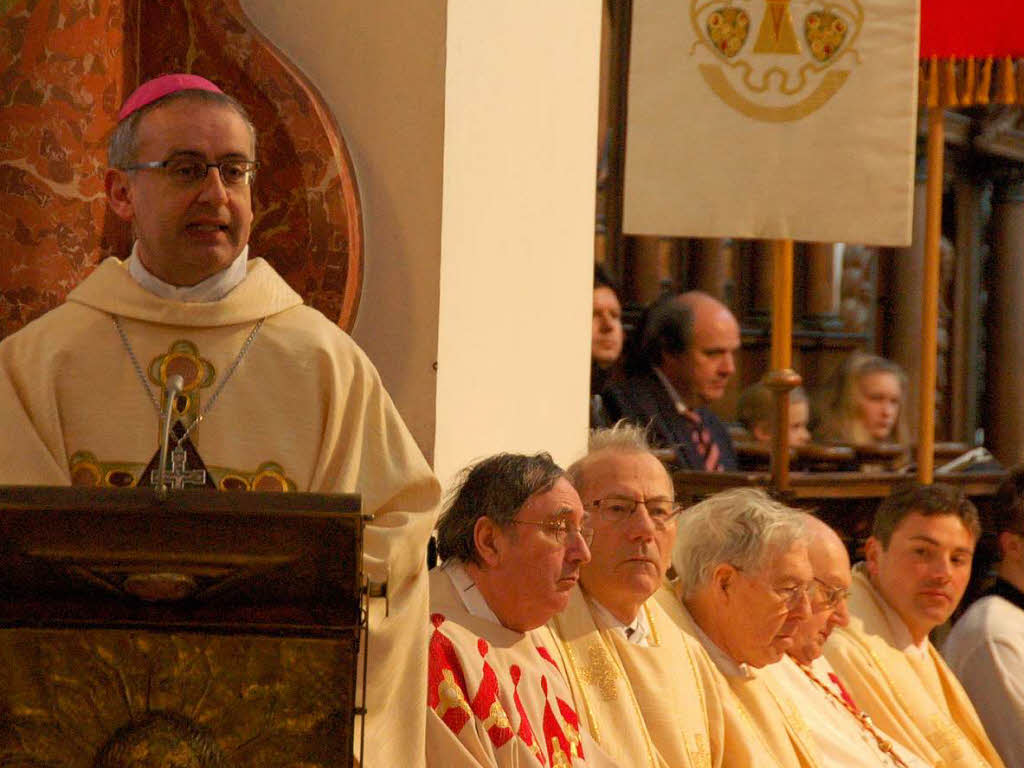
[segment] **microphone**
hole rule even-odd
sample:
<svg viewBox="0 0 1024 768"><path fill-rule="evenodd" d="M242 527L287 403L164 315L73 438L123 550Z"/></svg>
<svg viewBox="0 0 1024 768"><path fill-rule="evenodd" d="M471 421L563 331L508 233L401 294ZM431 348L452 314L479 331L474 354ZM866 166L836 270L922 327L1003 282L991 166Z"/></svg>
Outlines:
<svg viewBox="0 0 1024 768"><path fill-rule="evenodd" d="M182 375L173 375L168 378L165 390L165 403L159 464L157 487L159 491L166 492L166 483L165 479L167 454L169 445L171 422L171 416L176 399L184 389L184 381Z"/></svg>

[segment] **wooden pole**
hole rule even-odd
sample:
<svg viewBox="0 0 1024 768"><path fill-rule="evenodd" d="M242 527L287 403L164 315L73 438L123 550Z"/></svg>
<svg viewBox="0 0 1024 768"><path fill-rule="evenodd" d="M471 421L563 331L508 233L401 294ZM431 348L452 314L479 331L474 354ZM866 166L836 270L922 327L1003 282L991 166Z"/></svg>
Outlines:
<svg viewBox="0 0 1024 768"><path fill-rule="evenodd" d="M800 382L797 376L795 385L790 382L795 374L791 371L792 355L793 278L793 242L790 238L772 242L773 275L772 298L772 339L771 354L772 370L764 382L775 394L775 427L773 431L771 465L773 487L782 492L789 490L789 441L788 434L789 412L789 391Z"/></svg>
<svg viewBox="0 0 1024 768"><path fill-rule="evenodd" d="M919 408L918 450L917 461L919 482L929 484L934 480L935 401L938 306L943 175L944 128L942 105L935 105L928 108L926 212L924 270L922 278L922 345Z"/></svg>

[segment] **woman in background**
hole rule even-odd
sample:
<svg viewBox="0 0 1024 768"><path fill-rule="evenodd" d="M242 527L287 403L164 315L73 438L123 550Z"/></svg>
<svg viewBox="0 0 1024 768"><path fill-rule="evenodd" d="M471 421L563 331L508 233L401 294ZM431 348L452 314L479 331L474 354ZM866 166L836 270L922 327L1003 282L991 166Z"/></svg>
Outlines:
<svg viewBox="0 0 1024 768"><path fill-rule="evenodd" d="M866 445L888 443L908 444L909 432L904 414L907 389L907 376L898 364L879 356L855 351L833 372L822 393L819 426L816 433L819 440L850 445Z"/></svg>

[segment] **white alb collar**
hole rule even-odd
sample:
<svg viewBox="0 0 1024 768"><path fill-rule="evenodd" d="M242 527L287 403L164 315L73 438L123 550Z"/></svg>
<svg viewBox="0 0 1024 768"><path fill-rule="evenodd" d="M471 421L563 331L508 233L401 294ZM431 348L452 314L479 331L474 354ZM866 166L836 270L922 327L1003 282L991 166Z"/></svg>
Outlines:
<svg viewBox="0 0 1024 768"><path fill-rule="evenodd" d="M244 279L247 273L248 245L246 245L232 263L226 268L193 286L176 286L165 282L151 273L142 263L138 256L139 241L135 241L127 264L130 275L144 289L164 299L188 303L213 302L222 299Z"/></svg>
<svg viewBox="0 0 1024 768"><path fill-rule="evenodd" d="M445 561L441 566L442 570L448 575L465 608L472 616L501 625L500 621L491 609L483 595L462 563L453 558Z"/></svg>
<svg viewBox="0 0 1024 768"><path fill-rule="evenodd" d="M591 597L591 603L594 608L600 623L607 628L620 634L630 643L641 646L649 646L649 639L651 632L643 606L633 621L627 624L617 618L604 606L598 601Z"/></svg>

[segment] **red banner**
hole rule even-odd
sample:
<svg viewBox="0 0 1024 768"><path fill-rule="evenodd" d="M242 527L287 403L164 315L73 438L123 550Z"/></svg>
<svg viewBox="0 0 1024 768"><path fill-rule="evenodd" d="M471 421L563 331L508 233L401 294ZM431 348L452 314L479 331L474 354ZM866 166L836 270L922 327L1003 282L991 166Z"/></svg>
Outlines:
<svg viewBox="0 0 1024 768"><path fill-rule="evenodd" d="M1024 57L1024 2L1020 0L921 0L921 21L920 58L927 59L932 57L951 58Z"/></svg>

